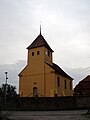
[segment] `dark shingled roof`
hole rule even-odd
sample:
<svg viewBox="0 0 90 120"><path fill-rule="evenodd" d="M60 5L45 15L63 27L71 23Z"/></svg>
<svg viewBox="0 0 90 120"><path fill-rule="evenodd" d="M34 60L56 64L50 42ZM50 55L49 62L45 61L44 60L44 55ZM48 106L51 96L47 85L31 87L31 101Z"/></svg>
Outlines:
<svg viewBox="0 0 90 120"><path fill-rule="evenodd" d="M30 49L44 46L52 52L53 52L53 51L48 44L42 35L40 35L42 34L38 35L38 37L33 41L29 47L26 48L29 49Z"/></svg>
<svg viewBox="0 0 90 120"><path fill-rule="evenodd" d="M56 73L69 79L73 80L73 78L71 77L62 70L59 66L54 63L51 65L47 63L51 68L55 70Z"/></svg>

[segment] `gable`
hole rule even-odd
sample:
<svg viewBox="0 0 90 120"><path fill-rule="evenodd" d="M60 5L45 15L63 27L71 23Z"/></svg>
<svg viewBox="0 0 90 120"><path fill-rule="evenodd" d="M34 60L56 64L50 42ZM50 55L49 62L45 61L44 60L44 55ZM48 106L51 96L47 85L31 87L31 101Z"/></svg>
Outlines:
<svg viewBox="0 0 90 120"><path fill-rule="evenodd" d="M25 74L27 74L28 69L28 65L26 65L23 69L18 75L19 77Z"/></svg>

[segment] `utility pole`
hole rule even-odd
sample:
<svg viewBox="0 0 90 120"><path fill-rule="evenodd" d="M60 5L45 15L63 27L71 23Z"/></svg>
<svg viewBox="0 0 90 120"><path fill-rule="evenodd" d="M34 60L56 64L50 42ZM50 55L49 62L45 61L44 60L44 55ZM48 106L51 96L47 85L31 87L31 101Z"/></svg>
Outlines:
<svg viewBox="0 0 90 120"><path fill-rule="evenodd" d="M5 72L6 78L5 85L7 85L7 81L8 77L7 76L8 72Z"/></svg>
<svg viewBox="0 0 90 120"><path fill-rule="evenodd" d="M6 107L6 100L7 88L7 83L8 77L7 76L8 72L5 72L6 77L5 84L5 109Z"/></svg>

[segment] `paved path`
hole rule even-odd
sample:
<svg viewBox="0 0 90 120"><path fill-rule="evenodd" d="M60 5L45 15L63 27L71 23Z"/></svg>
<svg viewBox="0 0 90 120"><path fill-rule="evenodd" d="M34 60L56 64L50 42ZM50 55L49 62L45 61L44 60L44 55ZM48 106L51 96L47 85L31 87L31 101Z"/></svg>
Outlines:
<svg viewBox="0 0 90 120"><path fill-rule="evenodd" d="M78 111L15 111L10 113L8 117L15 120L90 120L90 116L87 116L85 115L86 111L84 110L80 110Z"/></svg>

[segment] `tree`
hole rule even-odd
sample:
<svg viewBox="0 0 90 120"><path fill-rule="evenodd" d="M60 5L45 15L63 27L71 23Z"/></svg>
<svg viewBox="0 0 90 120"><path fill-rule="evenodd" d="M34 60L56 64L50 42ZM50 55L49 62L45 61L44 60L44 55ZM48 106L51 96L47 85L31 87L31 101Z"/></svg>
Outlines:
<svg viewBox="0 0 90 120"><path fill-rule="evenodd" d="M7 108L8 105L8 108L11 104L11 102L12 104L15 99L17 95L16 91L16 87L8 84L2 84L1 88L0 89L0 104L1 104L0 108L2 109Z"/></svg>
<svg viewBox="0 0 90 120"><path fill-rule="evenodd" d="M17 95L16 91L16 87L8 84L2 84L2 87L0 89L0 97L5 97L5 94L7 99L9 96L9 98L13 97Z"/></svg>

